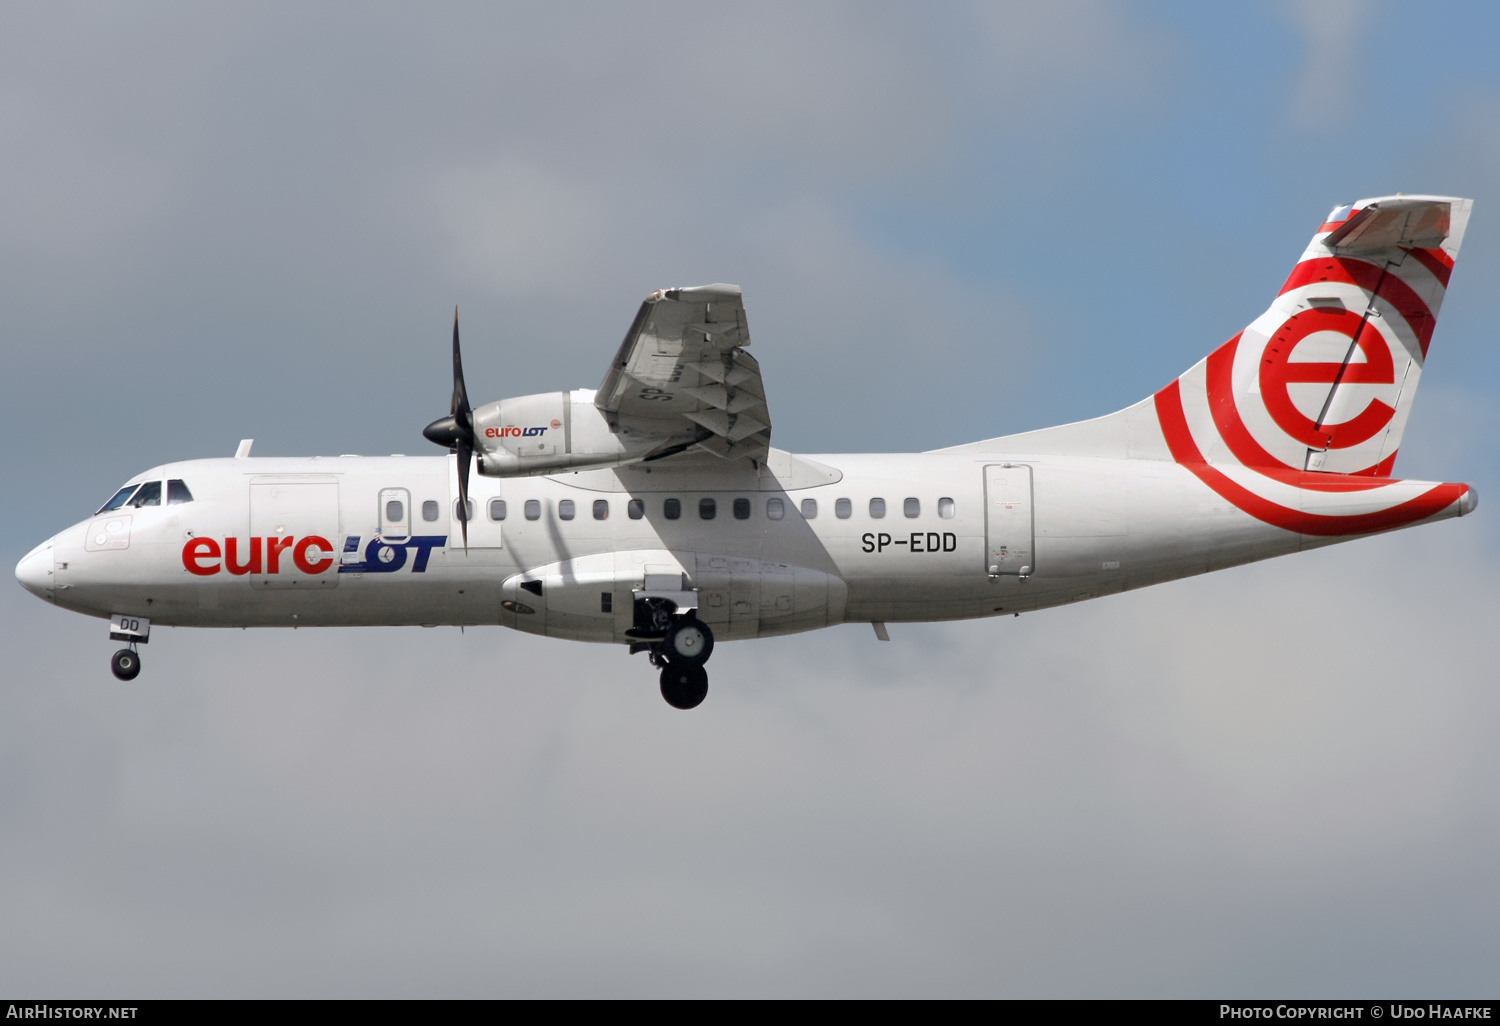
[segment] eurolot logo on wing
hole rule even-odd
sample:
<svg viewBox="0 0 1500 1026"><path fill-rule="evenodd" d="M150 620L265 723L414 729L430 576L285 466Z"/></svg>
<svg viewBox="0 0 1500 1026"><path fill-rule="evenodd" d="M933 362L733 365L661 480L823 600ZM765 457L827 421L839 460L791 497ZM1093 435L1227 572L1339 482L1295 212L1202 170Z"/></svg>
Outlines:
<svg viewBox="0 0 1500 1026"><path fill-rule="evenodd" d="M529 427L511 426L486 428L484 434L489 438L528 437L540 436L549 430L548 426L533 426ZM553 429L561 427L561 421L553 420L549 426Z"/></svg>
<svg viewBox="0 0 1500 1026"><path fill-rule="evenodd" d="M335 545L322 536L308 535L299 539L294 536L240 539L191 538L182 548L182 561L186 571L199 576L214 576L222 571L234 576L278 574L295 570L307 575L321 575L335 566ZM391 539L376 535L363 548L363 560L353 562L348 556L361 554L360 536L347 536L343 549L346 558L338 566L338 573L391 573L403 569L410 559L412 573L425 573L432 550L447 545L447 536L428 536L416 535L401 539Z"/></svg>

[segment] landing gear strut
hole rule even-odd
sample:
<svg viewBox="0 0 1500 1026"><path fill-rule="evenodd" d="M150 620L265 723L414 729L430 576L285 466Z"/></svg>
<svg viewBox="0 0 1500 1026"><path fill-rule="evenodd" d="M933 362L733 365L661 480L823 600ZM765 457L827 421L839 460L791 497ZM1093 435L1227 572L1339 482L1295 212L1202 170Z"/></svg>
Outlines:
<svg viewBox="0 0 1500 1026"><path fill-rule="evenodd" d="M650 646L651 663L660 669L660 685L662 696L672 707L685 710L694 708L702 703L707 694L708 680L704 664L712 653L714 641L711 629L690 614L672 619L662 640Z"/></svg>
<svg viewBox="0 0 1500 1026"><path fill-rule="evenodd" d="M141 661L138 653L133 646L129 648L118 650L111 659L111 668L114 675L121 681L131 681L139 674L141 667Z"/></svg>

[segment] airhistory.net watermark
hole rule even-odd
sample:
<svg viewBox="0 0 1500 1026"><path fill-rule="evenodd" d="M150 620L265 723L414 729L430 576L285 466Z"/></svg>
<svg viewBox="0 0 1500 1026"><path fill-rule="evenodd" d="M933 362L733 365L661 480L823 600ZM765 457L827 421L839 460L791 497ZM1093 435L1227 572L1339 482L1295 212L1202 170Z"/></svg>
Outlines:
<svg viewBox="0 0 1500 1026"><path fill-rule="evenodd" d="M135 1019L138 1006L107 1005L103 1006L84 1006L71 1004L25 1003L26 1004L8 1004L5 1017L9 1019Z"/></svg>

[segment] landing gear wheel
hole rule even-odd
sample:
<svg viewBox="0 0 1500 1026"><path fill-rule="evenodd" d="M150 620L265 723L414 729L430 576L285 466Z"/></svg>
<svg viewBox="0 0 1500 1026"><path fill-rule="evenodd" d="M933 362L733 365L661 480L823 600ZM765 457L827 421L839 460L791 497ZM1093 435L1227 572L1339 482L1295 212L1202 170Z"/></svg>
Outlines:
<svg viewBox="0 0 1500 1026"><path fill-rule="evenodd" d="M140 673L141 661L138 653L130 649L121 649L114 654L111 660L111 668L113 673L119 680L126 681L132 680Z"/></svg>
<svg viewBox="0 0 1500 1026"><path fill-rule="evenodd" d="M703 702L708 690L708 680L706 671L700 664L675 662L670 662L661 670L660 681L662 697L674 708L685 710L694 708Z"/></svg>
<svg viewBox="0 0 1500 1026"><path fill-rule="evenodd" d="M702 664L708 661L714 646L713 635L709 628L699 620L689 617L680 620L669 629L663 643L664 652L670 660L681 663Z"/></svg>

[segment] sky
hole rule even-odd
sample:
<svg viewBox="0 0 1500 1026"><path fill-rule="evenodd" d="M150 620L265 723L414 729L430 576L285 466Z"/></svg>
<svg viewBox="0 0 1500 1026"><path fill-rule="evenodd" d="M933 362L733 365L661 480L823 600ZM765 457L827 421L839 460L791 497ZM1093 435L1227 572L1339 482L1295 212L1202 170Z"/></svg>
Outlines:
<svg viewBox="0 0 1500 1026"><path fill-rule="evenodd" d="M1500 269L1500 13L1484 3L1075 3L1028 4L8 4L0 9L0 414L13 499L1 514L8 560L89 513L129 476L166 460L228 455L249 436L258 455L432 453L419 430L447 410L450 309L461 308L472 400L596 385L643 295L661 286L741 284L779 447L810 453L923 450L1107 413L1156 390L1261 313L1332 206L1397 191L1473 196L1476 208L1443 311L1396 473L1477 486L1476 516L1014 619L892 627L885 645L863 624L718 649L708 701L689 715L666 708L643 657L499 630L156 631L133 684L109 676L107 628L10 587L0 602L12 642L0 698L0 994L79 997L794 996L837 997L1492 997L1500 943L1500 703L1490 631L1500 612L1500 536L1485 500L1500 495L1500 354L1480 313Z"/></svg>

